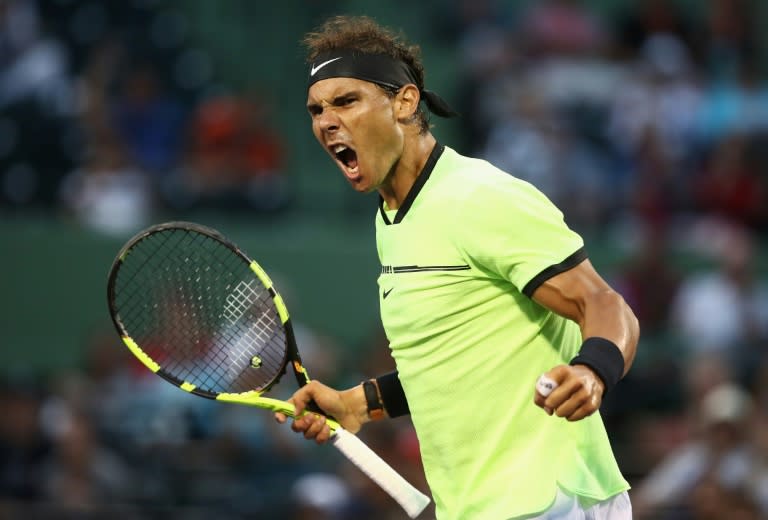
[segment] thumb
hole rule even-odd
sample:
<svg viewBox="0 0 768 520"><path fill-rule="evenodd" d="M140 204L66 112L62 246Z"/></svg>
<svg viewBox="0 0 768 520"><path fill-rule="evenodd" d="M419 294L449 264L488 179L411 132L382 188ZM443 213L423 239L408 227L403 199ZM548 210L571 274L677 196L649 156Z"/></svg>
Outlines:
<svg viewBox="0 0 768 520"><path fill-rule="evenodd" d="M535 404L543 408L548 415L552 415L553 410L545 404L546 399L560 384L567 376L568 367L564 365L559 365L540 375L536 382L535 386L536 390L534 400Z"/></svg>
<svg viewBox="0 0 768 520"><path fill-rule="evenodd" d="M571 366L562 364L556 366L545 372L542 375L555 383L555 386L558 386L564 382L568 376Z"/></svg>
<svg viewBox="0 0 768 520"><path fill-rule="evenodd" d="M317 391L321 384L315 381L311 381L296 391L288 401L289 402L294 405L295 411L297 417L303 414L307 408L316 398Z"/></svg>

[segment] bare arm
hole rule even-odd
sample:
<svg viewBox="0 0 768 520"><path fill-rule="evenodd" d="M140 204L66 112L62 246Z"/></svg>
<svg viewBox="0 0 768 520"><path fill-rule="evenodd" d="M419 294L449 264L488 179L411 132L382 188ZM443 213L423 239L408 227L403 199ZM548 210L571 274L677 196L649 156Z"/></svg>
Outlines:
<svg viewBox="0 0 768 520"><path fill-rule="evenodd" d="M591 337L600 337L612 341L619 349L624 359L624 375L629 370L634 360L640 332L637 318L621 296L597 273L589 260L585 260L575 267L548 279L535 290L532 296L535 301L548 309L577 323L584 339ZM544 408L570 420L578 420L589 415L598 409L602 401L604 386L602 380L589 368L583 365L559 365L546 373L560 386L546 398L537 394L535 402Z"/></svg>

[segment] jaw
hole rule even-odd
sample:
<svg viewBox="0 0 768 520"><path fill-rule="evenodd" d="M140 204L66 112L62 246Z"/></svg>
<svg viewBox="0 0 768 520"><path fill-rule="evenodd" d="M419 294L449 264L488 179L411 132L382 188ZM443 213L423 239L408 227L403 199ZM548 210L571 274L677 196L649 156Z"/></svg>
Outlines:
<svg viewBox="0 0 768 520"><path fill-rule="evenodd" d="M360 173L360 168L351 169L342 164L337 164L347 182L356 192L363 193L367 193L373 191L376 187L371 183L371 179Z"/></svg>

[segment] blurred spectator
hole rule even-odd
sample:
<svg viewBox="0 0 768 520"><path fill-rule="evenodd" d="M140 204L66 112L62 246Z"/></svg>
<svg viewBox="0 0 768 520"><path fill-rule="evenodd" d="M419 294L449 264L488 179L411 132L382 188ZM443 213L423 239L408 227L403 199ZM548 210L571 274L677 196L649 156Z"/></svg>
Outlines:
<svg viewBox="0 0 768 520"><path fill-rule="evenodd" d="M462 141L461 149L479 152L486 141L490 124L497 119L499 110L503 110L504 99L507 94L506 83L513 80L521 55L515 31L510 28L510 21L501 2L494 0L458 0L454 9L443 14L446 18L440 38L449 45L455 45L459 62L457 82L456 108L460 114L464 130L459 137Z"/></svg>
<svg viewBox="0 0 768 520"><path fill-rule="evenodd" d="M482 153L482 157L518 177L534 184L553 200L559 201L563 193L567 191L563 177L558 134L561 130L558 126L559 122L553 113L551 108L539 94L531 88L523 87L510 96L504 118L496 125L491 127L486 145Z"/></svg>
<svg viewBox="0 0 768 520"><path fill-rule="evenodd" d="M637 519L675 519L682 518L703 519L730 518L739 509L750 513L745 518L758 518L756 502L748 490L753 474L753 446L748 432L753 406L752 398L744 389L731 383L723 383L709 391L700 402L691 403L698 432L683 446L671 454L649 473L633 491L633 509Z"/></svg>
<svg viewBox="0 0 768 520"><path fill-rule="evenodd" d="M625 65L611 56L612 41L597 11L583 2L571 0L549 0L541 2L530 2L520 15L516 28L519 40L517 44L524 54L524 61L519 71L514 71L513 80L523 78L556 112L563 125L575 124L578 131L589 137L603 137L596 134L605 132L595 127L601 123L605 106L619 92L617 83L623 78ZM591 118L588 125L583 124Z"/></svg>
<svg viewBox="0 0 768 520"><path fill-rule="evenodd" d="M133 486L136 480L123 460L101 443L89 419L84 415L73 409L61 410L57 418L52 455L43 473L44 498L58 505L63 511L86 513L95 507L129 502L134 497Z"/></svg>
<svg viewBox="0 0 768 520"><path fill-rule="evenodd" d="M46 33L40 19L37 3L33 0L1 0L0 5L0 109L30 98L36 101L43 111L61 115L70 113L71 107L71 80L69 76L66 47L51 35Z"/></svg>
<svg viewBox="0 0 768 520"><path fill-rule="evenodd" d="M559 117L556 110L533 85L524 85L510 92L504 117L498 117L497 124L491 125L487 141L481 153L483 157L516 176L534 184L561 207L572 225L582 228L591 228L599 224L600 220L613 205L608 202L606 196L612 185L610 181L611 165L602 148L591 143ZM571 197L575 189L579 191L579 197Z"/></svg>
<svg viewBox="0 0 768 520"><path fill-rule="evenodd" d="M73 84L69 68L69 58L66 46L45 30L45 22L41 20L37 4L34 0L0 0L0 202L13 207L50 207L56 202L58 185L62 176L71 166L74 156L70 141L72 130L72 117L74 109Z"/></svg>
<svg viewBox="0 0 768 520"><path fill-rule="evenodd" d="M759 20L756 9L757 2L750 0L708 0L704 9L706 20L706 49L709 67L718 75L732 73L743 59L749 60L757 56L759 46L758 41L757 21Z"/></svg>
<svg viewBox="0 0 768 520"><path fill-rule="evenodd" d="M291 493L293 500L294 513L287 518L291 520L339 520L346 518L345 511L349 506L350 498L350 493L345 482L334 474L313 473L304 475L297 479L292 486Z"/></svg>
<svg viewBox="0 0 768 520"><path fill-rule="evenodd" d="M123 69L117 79L118 84L116 95L111 101L115 127L118 134L125 144L129 157L140 169L157 178L165 177L178 166L187 125L185 109L179 101L169 93L154 65L146 61L139 61Z"/></svg>
<svg viewBox="0 0 768 520"><path fill-rule="evenodd" d="M614 24L617 44L621 58L631 60L640 54L643 47L650 38L656 35L670 35L682 42L689 49L695 53L697 36L689 13L683 11L678 2L674 0L632 0L627 8L620 13Z"/></svg>
<svg viewBox="0 0 768 520"><path fill-rule="evenodd" d="M657 34L646 40L636 61L632 62L628 73L616 90L611 104L607 130L618 151L632 159L642 147L650 131L658 136L663 155L674 161L684 160L693 140L695 125L701 98L700 87L686 46L677 37L667 34Z"/></svg>
<svg viewBox="0 0 768 520"><path fill-rule="evenodd" d="M41 392L36 385L25 380L17 380L10 378L0 384L0 415L3 419L0 423L0 501L31 501L44 499L44 490L42 484L44 467L50 455L51 447L50 441L41 427L40 412L43 402Z"/></svg>
<svg viewBox="0 0 768 520"><path fill-rule="evenodd" d="M166 191L171 204L209 206L232 209L245 208L268 212L282 209L288 203L289 195L285 167L284 144L269 122L266 103L254 95L249 98L238 96L215 96L204 100L197 106L192 123L192 135L186 163L171 189Z"/></svg>
<svg viewBox="0 0 768 520"><path fill-rule="evenodd" d="M617 289L629 303L642 325L643 335L652 337L663 333L667 330L671 306L677 292L682 275L669 261L669 247L665 234L661 228L650 227L646 230L641 229L636 235L632 253L613 281Z"/></svg>
<svg viewBox="0 0 768 520"><path fill-rule="evenodd" d="M592 52L605 43L607 37L603 25L594 12L588 9L583 2L576 0L543 0L538 2L534 2L522 16L522 26L530 52L536 57L553 55L560 56L582 55Z"/></svg>
<svg viewBox="0 0 768 520"><path fill-rule="evenodd" d="M681 174L681 164L667 154L661 137L655 128L648 128L637 148L627 171L623 172L626 178L617 183L621 188L618 193L625 193L622 202L622 208L630 220L636 220L640 225L659 231L666 229L688 208L690 195L685 179Z"/></svg>
<svg viewBox="0 0 768 520"><path fill-rule="evenodd" d="M119 236L135 232L147 225L152 214L154 196L151 184L143 172L138 169L129 162L119 141L107 133L108 135L94 136L96 140L89 145L90 152L79 168L71 173L64 179L61 189L61 200L64 208L81 224L94 230Z"/></svg>
<svg viewBox="0 0 768 520"><path fill-rule="evenodd" d="M748 139L768 132L768 85L761 73L758 63L754 60L744 60L737 64L732 74L709 81L704 89L702 102L696 117L696 138L704 147L715 146L720 142L728 140L731 135L741 135Z"/></svg>
<svg viewBox="0 0 768 520"><path fill-rule="evenodd" d="M689 231L689 241L694 242L700 240L717 262L713 268L690 273L683 279L672 309L673 332L677 334L688 357L695 357L701 354L713 353L719 355L739 372L755 366L755 356L762 356L760 349L768 337L768 284L755 276L755 247L751 233L740 227L709 221Z"/></svg>
<svg viewBox="0 0 768 520"><path fill-rule="evenodd" d="M691 188L696 210L702 213L733 221L749 228L756 229L768 223L768 186L762 178L760 170L761 162L756 160L759 144L740 134L732 134L715 144L703 166L703 170L693 177Z"/></svg>

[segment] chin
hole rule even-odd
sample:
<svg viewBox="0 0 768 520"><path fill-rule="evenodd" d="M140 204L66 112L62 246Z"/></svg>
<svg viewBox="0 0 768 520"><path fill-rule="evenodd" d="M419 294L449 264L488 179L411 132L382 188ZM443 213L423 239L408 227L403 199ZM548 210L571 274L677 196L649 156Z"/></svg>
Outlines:
<svg viewBox="0 0 768 520"><path fill-rule="evenodd" d="M368 185L361 183L350 182L350 185L356 192L361 193L369 193L374 191L376 190L372 187Z"/></svg>
<svg viewBox="0 0 768 520"><path fill-rule="evenodd" d="M351 179L347 177L346 179L349 184L356 192L365 193L369 192L373 190L373 188L364 178L360 177L354 178L356 179Z"/></svg>

